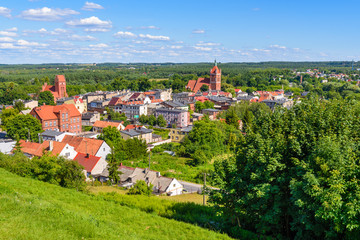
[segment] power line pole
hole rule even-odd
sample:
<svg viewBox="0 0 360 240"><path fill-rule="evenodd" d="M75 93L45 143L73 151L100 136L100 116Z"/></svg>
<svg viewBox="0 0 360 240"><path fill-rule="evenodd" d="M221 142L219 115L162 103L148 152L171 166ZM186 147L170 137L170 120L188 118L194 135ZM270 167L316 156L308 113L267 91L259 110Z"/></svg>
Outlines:
<svg viewBox="0 0 360 240"><path fill-rule="evenodd" d="M151 159L151 149L149 152L149 168L148 168L150 172Z"/></svg>
<svg viewBox="0 0 360 240"><path fill-rule="evenodd" d="M205 191L206 185L206 175L208 174L204 173L203 172L204 176L204 185L202 193L203 193L203 204L205 207L206 203Z"/></svg>

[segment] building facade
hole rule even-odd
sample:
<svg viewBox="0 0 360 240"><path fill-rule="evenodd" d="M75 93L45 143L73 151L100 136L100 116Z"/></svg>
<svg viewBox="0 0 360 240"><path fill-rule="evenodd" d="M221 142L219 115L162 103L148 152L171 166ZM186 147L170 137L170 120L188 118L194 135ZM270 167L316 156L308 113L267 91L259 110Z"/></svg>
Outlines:
<svg viewBox="0 0 360 240"><path fill-rule="evenodd" d="M189 112L185 110L171 109L164 108L160 108L155 110L155 116L158 117L159 115L163 115L164 118L167 123L167 125L171 126L172 125L176 125L176 127L181 127L179 128L187 127L189 124L190 117Z"/></svg>

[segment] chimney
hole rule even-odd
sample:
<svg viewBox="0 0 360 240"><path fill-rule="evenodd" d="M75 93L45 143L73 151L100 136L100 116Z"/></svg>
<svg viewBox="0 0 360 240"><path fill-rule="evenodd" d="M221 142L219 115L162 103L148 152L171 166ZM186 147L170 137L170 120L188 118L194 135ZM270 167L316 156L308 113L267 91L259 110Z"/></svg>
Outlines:
<svg viewBox="0 0 360 240"><path fill-rule="evenodd" d="M162 176L160 174L160 172L156 172L156 176L158 177Z"/></svg>
<svg viewBox="0 0 360 240"><path fill-rule="evenodd" d="M86 153L86 158L89 158L90 157L89 153Z"/></svg>
<svg viewBox="0 0 360 240"><path fill-rule="evenodd" d="M52 151L53 149L53 142L51 139L49 142L49 151Z"/></svg>

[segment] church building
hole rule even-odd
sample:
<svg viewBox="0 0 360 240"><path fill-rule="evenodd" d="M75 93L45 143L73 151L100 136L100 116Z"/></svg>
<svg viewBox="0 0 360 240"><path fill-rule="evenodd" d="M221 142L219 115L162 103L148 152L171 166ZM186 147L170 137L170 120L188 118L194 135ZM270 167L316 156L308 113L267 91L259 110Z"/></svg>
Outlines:
<svg viewBox="0 0 360 240"><path fill-rule="evenodd" d="M54 102L55 101L61 98L68 97L68 95L66 91L66 80L64 75L56 75L55 80L55 85L47 85L46 81L45 83L42 87L42 88L41 92L48 91L49 91L53 94L54 98Z"/></svg>
<svg viewBox="0 0 360 240"><path fill-rule="evenodd" d="M210 78L199 78L196 80L189 80L188 84L187 84L186 88L196 93L200 90L203 85L207 85L211 91L220 91L221 89L221 68L220 70L217 66L216 60L214 66L210 71Z"/></svg>

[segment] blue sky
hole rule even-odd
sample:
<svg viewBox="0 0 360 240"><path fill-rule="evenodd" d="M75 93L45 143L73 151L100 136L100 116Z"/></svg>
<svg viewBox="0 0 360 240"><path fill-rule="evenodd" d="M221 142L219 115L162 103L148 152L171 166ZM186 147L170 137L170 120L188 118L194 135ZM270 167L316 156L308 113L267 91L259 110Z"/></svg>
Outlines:
<svg viewBox="0 0 360 240"><path fill-rule="evenodd" d="M0 1L0 63L50 63L151 62L201 62L217 60L221 62L297 61L358 60L360 56L358 23L359 1L345 0L341 1L309 0L298 1L268 0L224 0L220 1L206 0L166 0L131 0L82 1L56 0L13 0L11 1Z"/></svg>

